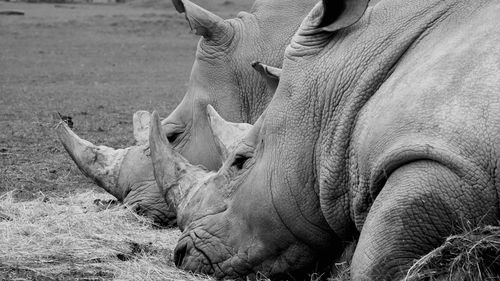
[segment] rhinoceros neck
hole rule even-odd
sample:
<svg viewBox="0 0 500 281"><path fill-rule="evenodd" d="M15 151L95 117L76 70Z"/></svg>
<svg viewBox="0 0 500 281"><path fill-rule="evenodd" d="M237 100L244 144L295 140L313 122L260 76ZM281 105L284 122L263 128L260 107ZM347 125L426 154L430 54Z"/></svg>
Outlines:
<svg viewBox="0 0 500 281"><path fill-rule="evenodd" d="M292 18L289 17L296 16L305 16L318 1L314 0L256 0L250 12L260 18L267 19L271 22L274 18L277 23L278 19L281 22L291 22L298 21L299 25L302 19Z"/></svg>
<svg viewBox="0 0 500 281"><path fill-rule="evenodd" d="M316 0L285 0L263 1L257 0L254 5L255 10L251 13L255 18L260 32L259 36L260 46L264 46L260 50L260 56L264 55L268 61L262 61L272 66L281 67L283 62L283 57L284 51L303 20L318 1Z"/></svg>
<svg viewBox="0 0 500 281"><path fill-rule="evenodd" d="M317 143L322 145L316 148L318 170L320 175L320 193L322 210L332 229L341 235L352 228L352 215L351 204L353 180L349 176L349 164L350 142L358 113L391 74L398 64L426 34L447 17L453 6L453 1L428 0L424 1L383 1L368 11L360 22L354 26L336 34L317 57L327 62L327 66L319 70L325 75L314 76L316 86L319 100L315 114L319 114L321 127ZM351 220L343 224L335 219L340 213Z"/></svg>
<svg viewBox="0 0 500 281"><path fill-rule="evenodd" d="M240 17L243 23L244 33L249 34L255 34L255 36L249 36L243 44L254 45L253 55L248 57L248 67L254 61L259 61L272 66L281 68L283 61L283 54L293 35L302 21L316 3L316 0L279 0L267 1L257 0L252 8L251 13L241 13ZM242 89L240 94L241 106L241 120L233 120L239 122L254 123L266 108L274 94L267 86L263 78L251 68L249 67L237 72L238 80Z"/></svg>

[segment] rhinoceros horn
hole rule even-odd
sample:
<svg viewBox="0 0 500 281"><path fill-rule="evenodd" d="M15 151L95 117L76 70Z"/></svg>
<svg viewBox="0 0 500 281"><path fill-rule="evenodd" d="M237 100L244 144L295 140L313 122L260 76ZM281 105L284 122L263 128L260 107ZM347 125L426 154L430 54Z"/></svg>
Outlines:
<svg viewBox="0 0 500 281"><path fill-rule="evenodd" d="M123 191L117 185L120 168L123 160L129 149L115 149L104 146L97 146L86 140L82 139L72 131L63 120L57 126L56 130L59 138L64 147L71 157L75 162L80 170L86 175L94 180L101 187L121 201L124 197Z"/></svg>
<svg viewBox="0 0 500 281"><path fill-rule="evenodd" d="M218 141L219 147L222 151L224 159L227 157L227 150L233 145L240 141L249 132L253 125L246 123L235 123L229 122L223 119L211 105L207 105L207 112L210 122L211 129L214 136Z"/></svg>
<svg viewBox="0 0 500 281"><path fill-rule="evenodd" d="M179 13L185 13L185 17L189 24L191 29L195 34L200 35L208 39L215 40L219 38L223 38L229 35L233 35L233 30L230 25L226 22L220 17L187 0L172 0L173 3L176 9Z"/></svg>
<svg viewBox="0 0 500 281"><path fill-rule="evenodd" d="M216 174L216 172L206 170L201 166L191 165L184 157L174 150L164 134L161 131L161 124L157 113L153 111L150 127L150 138L149 140L155 180L163 195L166 202L175 208L177 215L177 222L181 232L186 224L186 220L190 219L189 215L185 215L191 210L187 207L190 201L203 185L208 178Z"/></svg>
<svg viewBox="0 0 500 281"><path fill-rule="evenodd" d="M181 155L175 151L161 130L161 124L157 111L152 114L150 129L149 139L151 154L151 158L154 170L155 179L167 203L174 204L175 209L178 210L180 204L185 205L187 202L186 197L196 190L192 187L202 178L210 173L201 167L192 165Z"/></svg>
<svg viewBox="0 0 500 281"><path fill-rule="evenodd" d="M136 145L144 145L148 143L149 139L149 127L151 115L148 111L138 111L134 113L133 118L133 134L136 141Z"/></svg>
<svg viewBox="0 0 500 281"><path fill-rule="evenodd" d="M150 143L151 157L154 169L154 175L158 185L163 190L163 194L167 194L169 190L173 188L178 182L180 175L179 173L180 167L183 163L183 159L178 159L166 137L161 131L161 126L158 113L155 110L152 115L150 127Z"/></svg>

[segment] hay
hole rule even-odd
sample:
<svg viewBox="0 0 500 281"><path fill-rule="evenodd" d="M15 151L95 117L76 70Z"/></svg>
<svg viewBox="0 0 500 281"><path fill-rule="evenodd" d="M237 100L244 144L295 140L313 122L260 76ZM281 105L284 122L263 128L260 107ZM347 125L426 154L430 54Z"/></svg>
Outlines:
<svg viewBox="0 0 500 281"><path fill-rule="evenodd" d="M151 221L134 213L125 207L103 208L94 206L93 201L111 196L93 192L86 192L69 197L45 199L41 198L26 202L15 202L12 191L0 196L0 205L3 211L12 220L0 220L0 280L10 280L18 278L22 280L148 280L201 280L202 278L183 272L175 268L171 258L172 250L175 246L179 234L178 230L153 228Z"/></svg>
<svg viewBox="0 0 500 281"><path fill-rule="evenodd" d="M172 250L175 246L179 232L173 229L159 229L154 227L151 221L121 206L104 207L93 203L113 199L109 195L92 191L81 193L67 197L51 197L41 196L33 201L17 202L14 195L16 191L11 191L0 196L1 215L5 219L0 219L0 280L40 280L44 281L65 280L132 280L136 281L185 280L212 280L208 277L193 275L175 268L172 259ZM473 230L463 234L449 237L444 244L420 259L412 266L404 280L410 281L423 280L500 280L500 227L487 226ZM328 280L349 280L349 262L337 263ZM312 275L309 280L316 280L320 277ZM259 280L268 280L264 276L260 276Z"/></svg>
<svg viewBox="0 0 500 281"><path fill-rule="evenodd" d="M496 226L484 226L461 234L448 237L442 245L416 261L406 274L404 281L445 281L491 281L500 280L500 227ZM355 246L355 242L345 249L346 251L341 259L345 262L336 263L331 275L327 281L346 281L351 280L350 275L350 261L354 252Z"/></svg>
<svg viewBox="0 0 500 281"><path fill-rule="evenodd" d="M410 268L404 280L406 281L427 280L451 280L455 281L468 280L500 280L500 227L494 226L486 226L481 228L477 228L464 234L451 236L446 239L445 243L420 259Z"/></svg>

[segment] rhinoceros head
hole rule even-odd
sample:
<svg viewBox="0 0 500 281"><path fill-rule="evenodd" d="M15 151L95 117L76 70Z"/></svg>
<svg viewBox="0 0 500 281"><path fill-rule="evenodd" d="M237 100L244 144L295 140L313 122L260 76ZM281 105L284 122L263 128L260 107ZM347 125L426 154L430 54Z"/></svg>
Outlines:
<svg viewBox="0 0 500 281"><path fill-rule="evenodd" d="M177 108L162 122L164 131L168 139L172 144L186 159L195 164L200 164L211 170L218 169L222 162L222 153L218 148L217 141L212 138L206 111L207 105L211 105L224 118L233 122L253 123L263 111L273 95L275 87L251 68L251 62L258 59L264 59L268 63L275 65L281 65L281 56L276 54L277 50L284 50L284 45L281 38L274 38L267 28L272 23L268 22L272 13L259 10L261 5L256 6L253 14L241 12L237 18L225 20L186 0L174 1L179 12L184 13L191 28L195 33L202 36L199 43L186 94ZM305 8L299 8L296 13L304 13ZM271 10L276 9L272 6L262 7ZM280 30L281 23L274 27Z"/></svg>
<svg viewBox="0 0 500 281"><path fill-rule="evenodd" d="M285 224L273 201L273 196L281 200L287 195L275 194L268 184L264 183L275 172L267 165L259 165L255 162L264 155L253 155L263 146L259 137L262 127L262 118L258 121L246 136L235 147L219 172L201 172L174 151L166 139L159 133L160 127L158 118L153 117L152 132L150 136L151 155L155 169L155 176L159 186L167 192L181 188L189 191L178 201L178 226L184 231L175 250L174 260L178 267L192 271L213 274L219 278L238 278L260 272L266 276L276 276L287 271L295 276L309 272L318 256L316 250L320 249L324 253L332 248L328 241L332 234L327 230L319 230L312 222L291 228ZM292 206L298 203L289 197L292 211L298 211ZM311 247L311 243L321 244L317 240L327 243L317 247ZM299 239L296 230L305 227ZM304 221L299 216L296 221ZM302 200L309 200L307 195ZM325 264L331 260L324 259Z"/></svg>
<svg viewBox="0 0 500 281"><path fill-rule="evenodd" d="M139 213L151 218L159 225L170 226L176 224L176 212L174 206L166 203L155 182L149 155L149 149L144 145L138 145L123 149L115 149L105 146L97 146L88 141L82 139L71 130L66 123L60 122L56 129L59 138L66 150L82 172L115 197L120 201L132 207ZM144 127L145 122L149 122L149 113L139 112L134 115L134 134L138 143L143 142L145 136L149 141L149 123ZM143 131L147 128L147 134Z"/></svg>

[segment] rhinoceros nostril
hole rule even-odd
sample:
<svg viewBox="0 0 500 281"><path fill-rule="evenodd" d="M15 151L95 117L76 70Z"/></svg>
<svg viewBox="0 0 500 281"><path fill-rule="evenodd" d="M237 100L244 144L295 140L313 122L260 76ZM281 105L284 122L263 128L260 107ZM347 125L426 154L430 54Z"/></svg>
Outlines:
<svg viewBox="0 0 500 281"><path fill-rule="evenodd" d="M187 244L181 244L183 245L178 245L175 250L174 257L174 262L177 267L179 267L181 266L186 255L187 249Z"/></svg>

